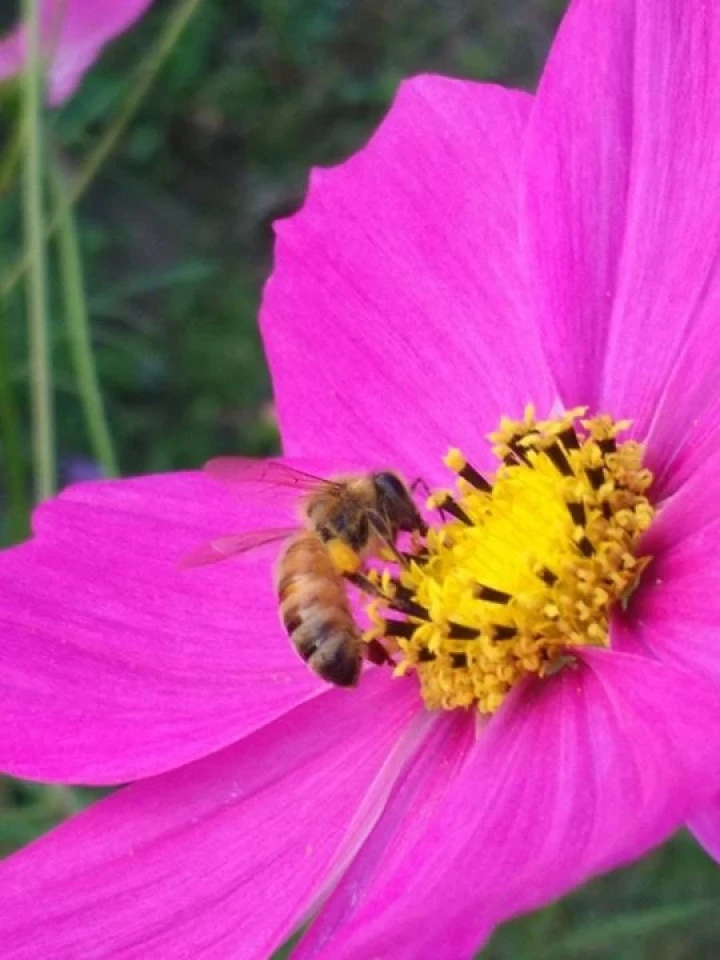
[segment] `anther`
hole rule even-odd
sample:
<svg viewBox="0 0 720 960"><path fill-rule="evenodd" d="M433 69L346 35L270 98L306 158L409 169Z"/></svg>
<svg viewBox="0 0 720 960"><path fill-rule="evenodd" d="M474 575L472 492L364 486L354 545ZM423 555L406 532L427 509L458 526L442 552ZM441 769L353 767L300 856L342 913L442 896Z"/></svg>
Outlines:
<svg viewBox="0 0 720 960"><path fill-rule="evenodd" d="M436 654L431 651L427 647L423 647L418 650L417 658L418 662L422 663L433 662L436 658Z"/></svg>
<svg viewBox="0 0 720 960"><path fill-rule="evenodd" d="M500 641L513 639L517 634L517 628L510 625L497 625L493 625L493 640Z"/></svg>
<svg viewBox="0 0 720 960"><path fill-rule="evenodd" d="M385 620L382 624L382 630L383 636L409 639L413 636L417 628L417 625L407 621L389 620Z"/></svg>
<svg viewBox="0 0 720 960"><path fill-rule="evenodd" d="M615 453L617 450L617 445L615 437L607 437L597 441L597 444L601 452L606 456Z"/></svg>
<svg viewBox="0 0 720 960"><path fill-rule="evenodd" d="M545 583L549 586L553 586L558 580L558 576L546 567L544 567L537 571L537 576Z"/></svg>
<svg viewBox="0 0 720 960"><path fill-rule="evenodd" d="M576 432L572 426L568 426L566 429L557 434L558 439L561 441L566 450L576 450L580 449L579 441Z"/></svg>
<svg viewBox="0 0 720 960"><path fill-rule="evenodd" d="M583 536L577 543L578 548L583 555L588 558L594 555L595 549L593 545L587 537L588 536Z"/></svg>
<svg viewBox="0 0 720 960"><path fill-rule="evenodd" d="M392 597L394 600L405 601L411 601L413 598L413 592L401 583L395 578L390 578L389 583L392 593Z"/></svg>
<svg viewBox="0 0 720 960"><path fill-rule="evenodd" d="M400 551L399 554L403 559L405 565L412 561L420 565L427 563L430 558L430 553L426 550L421 550L417 552Z"/></svg>
<svg viewBox="0 0 720 960"><path fill-rule="evenodd" d="M605 481L606 476L604 468L600 467L589 467L584 470L588 480L593 490L598 491Z"/></svg>
<svg viewBox="0 0 720 960"><path fill-rule="evenodd" d="M470 464L466 462L463 468L458 471L458 475L464 480L478 490L485 493L490 493L492 490L492 485Z"/></svg>
<svg viewBox="0 0 720 960"><path fill-rule="evenodd" d="M505 465L510 466L514 466L518 460L528 466L532 466L526 450L520 446L518 438L512 438L506 443L511 452L503 458Z"/></svg>
<svg viewBox="0 0 720 960"><path fill-rule="evenodd" d="M474 526L473 521L457 502L447 493L442 500L437 505L439 509L444 510L459 520L467 526Z"/></svg>
<svg viewBox="0 0 720 960"><path fill-rule="evenodd" d="M547 456L556 468L563 476L568 477L574 476L574 473L565 453L557 442L554 442L548 446L543 451Z"/></svg>
<svg viewBox="0 0 720 960"><path fill-rule="evenodd" d="M386 601L389 608L421 620L429 620L429 615L427 609L416 602L411 591L394 579L390 580L392 592L390 596L386 596L381 586L362 574L357 573L346 575L346 579L356 587L369 595L382 598Z"/></svg>
<svg viewBox="0 0 720 960"><path fill-rule="evenodd" d="M574 524L577 526L584 527L586 522L586 511L583 503L575 502L568 502L567 507Z"/></svg>
<svg viewBox="0 0 720 960"><path fill-rule="evenodd" d="M480 636L480 632L478 629L455 623L451 621L448 625L448 638L456 640L472 640L476 639Z"/></svg>
<svg viewBox="0 0 720 960"><path fill-rule="evenodd" d="M429 620L429 613L426 607L419 604L414 600L395 597L388 601L388 606L396 611L417 619L427 621Z"/></svg>
<svg viewBox="0 0 720 960"><path fill-rule="evenodd" d="M478 599L483 600L487 602L501 604L507 604L512 598L512 594L481 584L474 589L474 596Z"/></svg>
<svg viewBox="0 0 720 960"><path fill-rule="evenodd" d="M467 667L468 661L466 654L462 653L450 653L450 663L452 668L459 669Z"/></svg>

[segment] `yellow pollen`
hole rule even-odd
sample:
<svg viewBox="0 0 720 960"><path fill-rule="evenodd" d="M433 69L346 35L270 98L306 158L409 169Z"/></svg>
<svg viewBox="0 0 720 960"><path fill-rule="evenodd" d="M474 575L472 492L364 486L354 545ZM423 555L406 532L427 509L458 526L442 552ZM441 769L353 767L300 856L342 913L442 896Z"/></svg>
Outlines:
<svg viewBox="0 0 720 960"><path fill-rule="evenodd" d="M379 595L367 607L373 625L365 639L380 639L392 653L398 675L416 672L427 707L448 709L475 706L483 713L494 713L517 682L529 674L546 677L573 663L573 647L609 645L609 621L613 607L626 601L650 559L636 556L639 538L652 521L653 509L646 495L653 477L642 465L643 446L633 441L616 439L629 425L602 415L587 420L583 407L551 420L538 421L529 407L522 421L502 420L498 431L489 436L500 464L491 483L476 471L459 450L451 449L444 462L456 475L455 492L435 491L428 502L444 519L431 529L397 576L387 570L372 574Z"/></svg>

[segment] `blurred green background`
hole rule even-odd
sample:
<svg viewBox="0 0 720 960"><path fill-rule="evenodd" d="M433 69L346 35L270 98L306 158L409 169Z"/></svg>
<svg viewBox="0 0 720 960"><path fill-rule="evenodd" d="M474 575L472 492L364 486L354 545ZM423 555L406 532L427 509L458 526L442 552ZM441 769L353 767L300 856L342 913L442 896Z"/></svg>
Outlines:
<svg viewBox="0 0 720 960"><path fill-rule="evenodd" d="M336 163L358 147L382 115L401 76L428 70L533 88L564 0L312 0L204 0L116 149L79 204L78 215L96 359L123 474L193 467L219 452L270 453L278 447L268 378L256 326L258 298L271 258L271 222L299 206L310 165ZM700 960L718 957L720 873L685 834L643 862L597 881L558 904L500 930L482 956L495 960L591 957L624 960ZM147 17L108 50L74 98L50 117L50 150L71 179L102 135L133 84L134 69L162 28L174 4L158 1ZM78 809L90 793L0 780L0 852L7 853ZM58 444L62 482L86 476L94 469L74 380L57 291L56 277L52 277L53 361L56 378ZM27 354L22 286L6 302L7 375L13 387L27 449ZM15 188L0 194L0 254L4 268L20 255L19 196ZM9 132L16 104L11 90L2 95L1 135ZM15 9L1 5L0 28L12 22ZM1 514L3 541L11 535L7 508ZM3 477L10 465L6 446L0 452Z"/></svg>

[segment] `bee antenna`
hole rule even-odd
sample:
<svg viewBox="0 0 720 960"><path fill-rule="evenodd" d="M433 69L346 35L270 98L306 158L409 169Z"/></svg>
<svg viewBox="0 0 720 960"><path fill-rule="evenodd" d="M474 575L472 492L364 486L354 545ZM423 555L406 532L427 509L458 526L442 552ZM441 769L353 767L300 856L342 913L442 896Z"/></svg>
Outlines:
<svg viewBox="0 0 720 960"><path fill-rule="evenodd" d="M416 477L414 481L410 484L410 491L414 494L419 487L429 497L431 493L429 486L423 477Z"/></svg>
<svg viewBox="0 0 720 960"><path fill-rule="evenodd" d="M426 498L430 498L432 492L429 486L423 477L417 477L410 486L411 493L415 494L418 488L422 490L426 497ZM423 537L428 533L428 525L422 519L422 528L421 526L418 531ZM442 521L445 522L445 514L441 507L438 507L437 509Z"/></svg>

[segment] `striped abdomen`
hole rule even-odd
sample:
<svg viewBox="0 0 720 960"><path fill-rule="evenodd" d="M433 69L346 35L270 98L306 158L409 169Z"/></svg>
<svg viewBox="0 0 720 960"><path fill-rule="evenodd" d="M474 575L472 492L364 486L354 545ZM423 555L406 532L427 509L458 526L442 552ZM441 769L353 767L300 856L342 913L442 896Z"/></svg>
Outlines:
<svg viewBox="0 0 720 960"><path fill-rule="evenodd" d="M318 536L310 531L303 531L290 540L279 560L277 572L277 590L282 621L297 652L319 676L328 682L342 686L356 685L360 674L362 659L362 645L361 636L350 611L343 579L336 571L326 548Z"/></svg>

